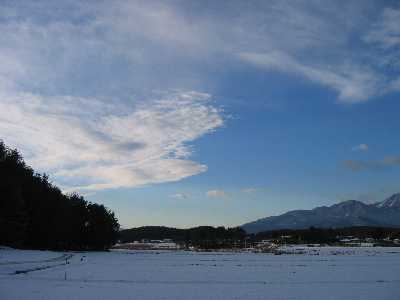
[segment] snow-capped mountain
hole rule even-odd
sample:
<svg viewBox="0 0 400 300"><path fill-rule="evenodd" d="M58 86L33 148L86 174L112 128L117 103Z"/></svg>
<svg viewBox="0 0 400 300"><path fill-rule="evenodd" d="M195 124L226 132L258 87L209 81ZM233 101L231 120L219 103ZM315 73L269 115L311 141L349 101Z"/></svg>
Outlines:
<svg viewBox="0 0 400 300"><path fill-rule="evenodd" d="M397 193L386 199L385 200L374 204L376 207L383 208L400 208L400 193Z"/></svg>
<svg viewBox="0 0 400 300"><path fill-rule="evenodd" d="M395 194L381 202L368 205L360 201L352 200L345 201L328 207L324 206L309 210L297 210L288 212L279 216L274 216L261 219L240 226L249 233L254 233L271 230L282 229L303 229L311 226L323 228L335 228L357 226L397 227L400 227L400 194Z"/></svg>

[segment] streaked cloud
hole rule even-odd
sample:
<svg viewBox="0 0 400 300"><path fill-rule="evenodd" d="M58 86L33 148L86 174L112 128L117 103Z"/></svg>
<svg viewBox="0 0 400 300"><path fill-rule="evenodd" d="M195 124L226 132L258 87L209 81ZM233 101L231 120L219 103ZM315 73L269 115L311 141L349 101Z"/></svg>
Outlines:
<svg viewBox="0 0 400 300"><path fill-rule="evenodd" d="M400 166L400 156L388 156L380 160L363 161L359 160L347 160L343 162L345 167L353 171L358 171L375 170L387 168L389 167Z"/></svg>
<svg viewBox="0 0 400 300"><path fill-rule="evenodd" d="M10 4L0 11L0 110L9 112L0 116L0 135L6 143L21 150L28 163L38 170L48 172L66 191L78 189L82 192L111 188L133 187L162 182L176 181L207 171L206 165L189 160L192 153L191 142L223 125L222 112L213 104L210 94L197 92L184 82L179 74L179 67L177 63L172 76L169 64L178 60L179 54L174 54L170 57L159 56L159 50L174 46L177 41L188 42L189 35L175 34L166 35L166 28L183 28L183 19L176 15L175 10L161 3L153 4L115 2L107 4L60 3L60 7L51 5L46 1L39 1L29 5Z"/></svg>
<svg viewBox="0 0 400 300"><path fill-rule="evenodd" d="M400 10L389 8L384 9L382 14L378 15L376 23L371 25L367 11L363 17L357 17L358 11L367 7L358 6L353 2L347 2L346 16L340 13L341 5L329 5L324 8L315 3L298 1L293 6L285 2L271 4L273 8L265 17L264 25L270 27L259 40L271 42L265 44L261 42L251 49L236 51L237 56L244 61L269 72L277 72L297 75L314 83L325 86L337 92L339 102L352 103L363 102L375 97L400 90L400 86L395 75L385 73L388 69L399 77L400 63L396 47L400 41L399 34L400 22L398 17ZM361 35L358 43L364 44L358 48L353 44L355 32ZM343 54L350 51L357 51L357 56ZM275 30L281 34L281 39L273 36ZM387 49L383 52L373 46L376 45ZM274 19L274 23L268 23L269 19ZM310 56L307 52L319 54ZM340 19L348 17L347 21ZM287 22L288 18L293 21ZM310 12L311 7L314 13Z"/></svg>
<svg viewBox="0 0 400 300"><path fill-rule="evenodd" d="M400 9L389 7L384 9L378 21L374 24L372 29L365 35L364 40L370 43L373 43L381 47L386 49L400 46Z"/></svg>
<svg viewBox="0 0 400 300"><path fill-rule="evenodd" d="M56 176L56 180L67 189L95 190L108 188L131 187L178 180L207 171L207 166L189 159L193 151L189 144L202 136L212 132L224 124L222 113L211 99L212 92L204 93L199 92L218 85L215 78L204 72L204 64L221 69L229 63L246 68L259 68L266 72L280 72L294 75L336 91L339 100L348 103L366 101L382 94L400 90L398 55L398 10L390 8L375 12L374 7L365 8L357 2L334 4L304 1L270 1L251 4L244 2L228 3L221 10L216 2L209 6L157 1L67 2L36 1L29 4L11 1L0 5L0 108L3 113L0 117L0 134L6 143L21 149L28 162L36 168ZM348 161L351 169L363 169L363 163ZM225 195L224 191L214 190L209 195ZM376 22L372 25L368 17L372 14L376 15ZM391 63L390 78L383 67Z"/></svg>
<svg viewBox="0 0 400 300"><path fill-rule="evenodd" d="M248 194L252 194L257 192L260 191L260 188L252 187L249 187L241 189L241 192Z"/></svg>
<svg viewBox="0 0 400 300"><path fill-rule="evenodd" d="M357 145L352 148L352 151L368 151L369 148L368 144L366 144L362 143L362 144Z"/></svg>
<svg viewBox="0 0 400 300"><path fill-rule="evenodd" d="M374 50L371 53L371 57L375 64L382 70L386 70L389 75L385 78L386 82L382 87L383 93L398 92L400 91L400 76L399 72L400 68L400 58L398 54L400 45L400 8L398 7L388 7L384 8L377 19L373 24L371 29L364 35L363 40Z"/></svg>
<svg viewBox="0 0 400 300"><path fill-rule="evenodd" d="M380 84L378 75L372 71L359 66L330 67L322 65L309 65L301 63L284 53L278 52L271 52L267 53L241 53L239 56L245 60L257 66L270 70L293 73L301 75L313 82L328 86L333 89L338 91L339 95L339 100L346 102L357 102L366 100L377 93Z"/></svg>
<svg viewBox="0 0 400 300"><path fill-rule="evenodd" d="M190 90L207 83L208 77L200 71L206 61L211 64L222 65L221 57L237 63L261 68L267 71L293 74L337 92L339 100L343 102L361 102L399 89L398 81L387 75L381 64L386 60L385 66L392 64L390 71L398 75L400 66L396 48L398 44L399 10L394 8L384 8L361 4L356 1L329 4L320 2L300 1L295 2L277 1L226 4L223 10L219 9L218 4L195 7L189 3L122 1L66 4L68 9L61 10L45 1L37 1L36 5L26 6L16 4L7 6L0 14L5 21L0 23L1 36L0 59L2 66L0 74L5 74L7 85L14 84L8 78L21 80L19 87L39 90L48 89L59 95L60 91L81 89L84 80L86 92L106 94L136 92L151 89L185 88ZM113 72L114 79L99 74L119 68L119 72ZM389 49L383 52L376 48L377 45ZM171 65L175 76L170 76ZM372 15L376 21L371 23Z"/></svg>
<svg viewBox="0 0 400 300"><path fill-rule="evenodd" d="M228 196L226 192L224 190L218 189L213 189L215 190L210 190L206 192L206 196L212 198L224 198Z"/></svg>
<svg viewBox="0 0 400 300"><path fill-rule="evenodd" d="M190 198L190 195L186 193L176 193L170 196L173 198L180 199L186 199Z"/></svg>
<svg viewBox="0 0 400 300"><path fill-rule="evenodd" d="M224 124L219 110L210 104L210 95L196 92L175 92L154 100L145 102L135 107L130 107L117 102L106 103L98 100L67 97L63 98L45 98L31 94L4 95L0 104L0 110L8 113L0 115L0 135L4 137L6 143L19 148L34 167L52 173L67 189L92 190L123 187L135 187L153 183L176 181L206 171L207 166L189 160L192 150L187 144L203 135L211 132Z"/></svg>

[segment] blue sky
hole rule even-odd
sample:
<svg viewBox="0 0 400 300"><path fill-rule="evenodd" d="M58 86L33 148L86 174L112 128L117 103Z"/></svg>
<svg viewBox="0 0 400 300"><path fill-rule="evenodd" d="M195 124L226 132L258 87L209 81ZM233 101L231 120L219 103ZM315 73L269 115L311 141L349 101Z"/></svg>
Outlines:
<svg viewBox="0 0 400 300"><path fill-rule="evenodd" d="M6 144L20 149L27 162L39 171L47 173L65 192L78 191L91 201L104 203L116 212L123 227L146 225L165 225L183 227L208 224L231 226L294 209L305 209L349 199L377 201L400 190L399 112L400 74L400 5L394 1L114 1L34 1L0 1L0 136Z"/></svg>

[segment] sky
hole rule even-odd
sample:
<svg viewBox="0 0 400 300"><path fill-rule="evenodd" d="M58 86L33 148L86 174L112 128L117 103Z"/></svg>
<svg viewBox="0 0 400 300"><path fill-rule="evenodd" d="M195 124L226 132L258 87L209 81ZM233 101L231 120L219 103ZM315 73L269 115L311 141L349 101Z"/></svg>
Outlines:
<svg viewBox="0 0 400 300"><path fill-rule="evenodd" d="M78 191L90 201L104 204L115 212L123 228L147 225L186 227L202 225L235 226L263 217L280 214L292 209L308 209L349 199L374 202L400 191L400 4L396 1L150 1L0 1L0 137L6 145L19 149L28 164L38 171L49 174L50 179L66 193Z"/></svg>

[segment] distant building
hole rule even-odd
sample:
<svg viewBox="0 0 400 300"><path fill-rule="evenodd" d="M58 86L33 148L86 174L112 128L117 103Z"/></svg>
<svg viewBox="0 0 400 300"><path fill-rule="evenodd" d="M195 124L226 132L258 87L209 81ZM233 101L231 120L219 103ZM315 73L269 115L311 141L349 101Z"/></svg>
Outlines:
<svg viewBox="0 0 400 300"><path fill-rule="evenodd" d="M140 241L135 241L131 243L121 243L117 244L112 248L117 249L142 250L175 250L180 249L180 245L179 245L172 240L171 239L155 240L143 239Z"/></svg>
<svg viewBox="0 0 400 300"><path fill-rule="evenodd" d="M361 242L359 246L362 247L374 247L375 244L370 242Z"/></svg>

